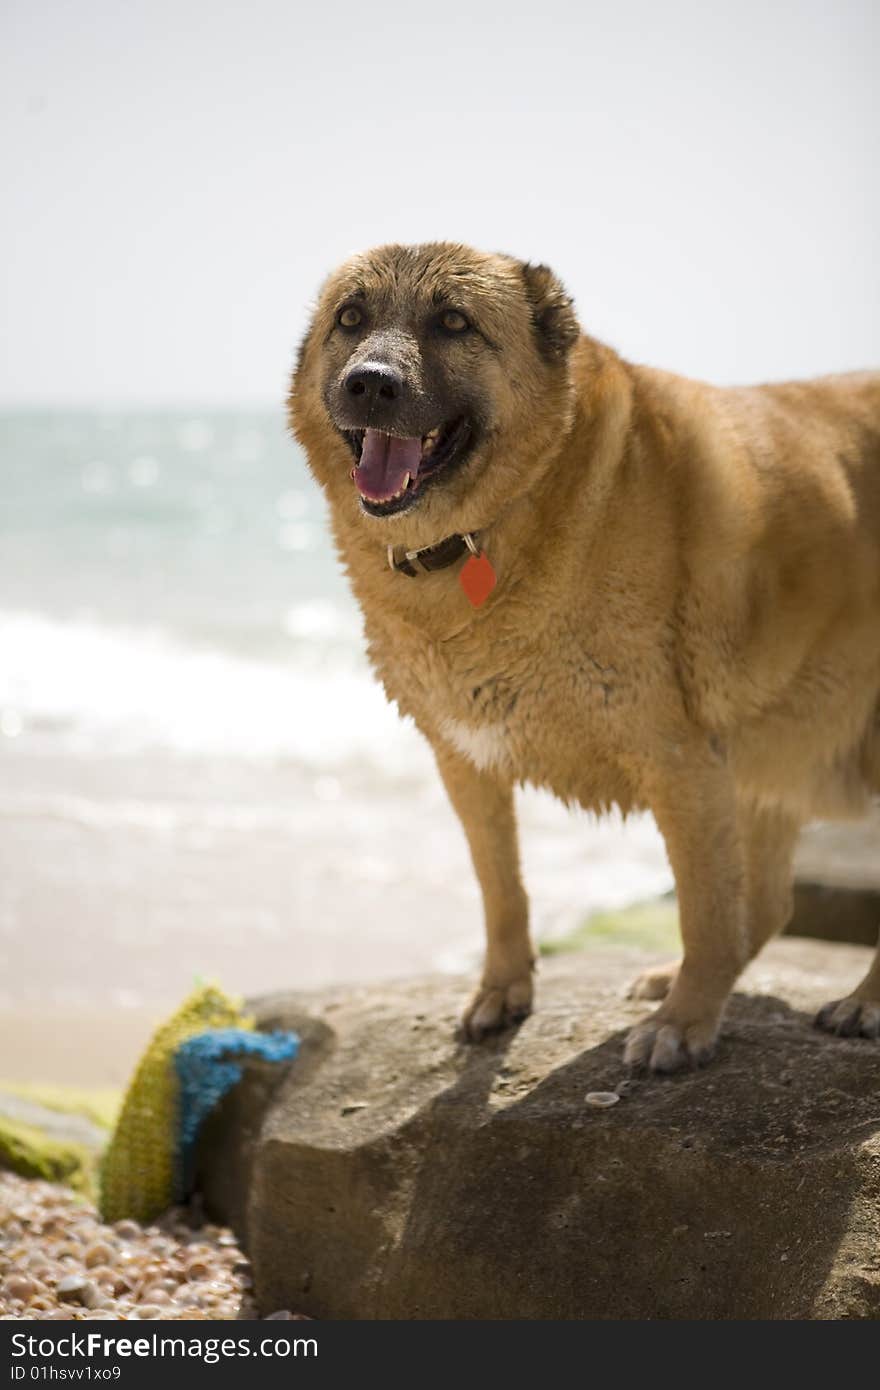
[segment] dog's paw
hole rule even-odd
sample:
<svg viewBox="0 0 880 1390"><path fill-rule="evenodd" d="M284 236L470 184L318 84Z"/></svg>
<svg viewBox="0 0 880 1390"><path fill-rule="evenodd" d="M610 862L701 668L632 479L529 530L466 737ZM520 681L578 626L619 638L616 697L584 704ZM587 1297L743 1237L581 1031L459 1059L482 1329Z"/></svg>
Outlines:
<svg viewBox="0 0 880 1390"><path fill-rule="evenodd" d="M860 999L853 994L841 1000L831 1001L820 1009L815 1019L816 1026L828 1032L841 1036L851 1037L880 1038L880 1003Z"/></svg>
<svg viewBox="0 0 880 1390"><path fill-rule="evenodd" d="M462 1032L467 1041L478 1042L487 1034L519 1023L530 1014L532 1005L532 980L530 976L512 982L505 986L495 986L485 983L480 986L467 1008L462 1018Z"/></svg>
<svg viewBox="0 0 880 1390"><path fill-rule="evenodd" d="M627 991L627 998L635 1000L643 1000L658 1001L666 998L678 973L680 961L673 961L647 970L638 975Z"/></svg>
<svg viewBox="0 0 880 1390"><path fill-rule="evenodd" d="M664 1074L705 1065L712 1057L718 1032L718 1018L680 1023L662 1010L634 1027L627 1038L624 1051L624 1064L634 1069L645 1069Z"/></svg>

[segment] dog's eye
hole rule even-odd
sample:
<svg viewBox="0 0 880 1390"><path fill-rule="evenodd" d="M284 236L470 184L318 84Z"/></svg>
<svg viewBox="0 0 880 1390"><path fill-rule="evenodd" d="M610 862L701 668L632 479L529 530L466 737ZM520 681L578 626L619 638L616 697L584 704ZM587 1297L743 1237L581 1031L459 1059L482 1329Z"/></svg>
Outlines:
<svg viewBox="0 0 880 1390"><path fill-rule="evenodd" d="M362 321L363 316L361 311L356 307L352 305L347 305L338 312L337 320L340 325L345 328L351 329L359 326Z"/></svg>
<svg viewBox="0 0 880 1390"><path fill-rule="evenodd" d="M460 311L454 310L447 310L441 315L440 322L441 326L449 333L457 334L462 333L467 330L470 326L468 319Z"/></svg>

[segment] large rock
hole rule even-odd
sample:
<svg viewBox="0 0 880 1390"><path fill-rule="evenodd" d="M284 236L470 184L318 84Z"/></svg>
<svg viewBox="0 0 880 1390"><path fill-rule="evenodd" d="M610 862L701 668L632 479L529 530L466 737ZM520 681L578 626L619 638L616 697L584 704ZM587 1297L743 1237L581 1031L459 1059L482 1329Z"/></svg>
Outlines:
<svg viewBox="0 0 880 1390"><path fill-rule="evenodd" d="M879 808L872 817L861 822L814 825L804 833L796 855L794 913L789 934L872 945L877 942L880 925L880 812Z"/></svg>
<svg viewBox="0 0 880 1390"><path fill-rule="evenodd" d="M591 1105L587 1093L612 1091L626 1079L620 1060L624 1030L645 1010L622 999L624 984L647 960L631 951L595 950L541 964L537 1013L520 1028L475 1048L452 1038L465 982L443 978L307 996L281 995L258 1003L263 1025L295 1027L305 1039L301 1055L280 1083L269 1068L254 1066L208 1124L203 1140L201 1181L209 1208L234 1223L253 1260L257 1300L264 1313L283 1306L322 1318L617 1318L864 1318L880 1316L880 1044L828 1037L810 1026L817 1005L846 993L868 966L864 948L785 940L770 946L732 1002L717 1061L703 1072L628 1083L613 1107Z"/></svg>

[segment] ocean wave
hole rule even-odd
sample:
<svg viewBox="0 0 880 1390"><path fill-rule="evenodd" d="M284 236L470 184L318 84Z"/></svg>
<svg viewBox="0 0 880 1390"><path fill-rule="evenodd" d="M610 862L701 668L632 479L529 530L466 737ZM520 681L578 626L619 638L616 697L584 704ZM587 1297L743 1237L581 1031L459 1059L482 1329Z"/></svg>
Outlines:
<svg viewBox="0 0 880 1390"><path fill-rule="evenodd" d="M284 621L290 640L289 658L270 663L188 643L157 629L106 626L89 620L61 621L36 613L0 611L0 736L24 743L62 745L65 751L87 754L163 749L182 754L286 758L315 771L359 764L387 775L411 777L431 765L429 752L410 722L402 720L368 670L347 614L335 614L331 603L298 604Z"/></svg>

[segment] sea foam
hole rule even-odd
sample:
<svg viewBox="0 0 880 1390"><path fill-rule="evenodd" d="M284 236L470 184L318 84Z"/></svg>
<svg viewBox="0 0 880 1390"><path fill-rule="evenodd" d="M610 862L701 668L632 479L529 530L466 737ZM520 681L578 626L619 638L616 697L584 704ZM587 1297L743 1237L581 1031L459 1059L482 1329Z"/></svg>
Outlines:
<svg viewBox="0 0 880 1390"><path fill-rule="evenodd" d="M430 756L418 733L388 702L353 643L346 615L335 616L331 605L318 601L292 608L284 623L290 638L290 658L270 663L182 641L158 629L110 627L87 620L63 621L33 613L0 611L0 728L7 738L53 741L67 753L125 753L162 749L181 754L286 758L308 769L335 769L356 763L392 776L430 769Z"/></svg>

